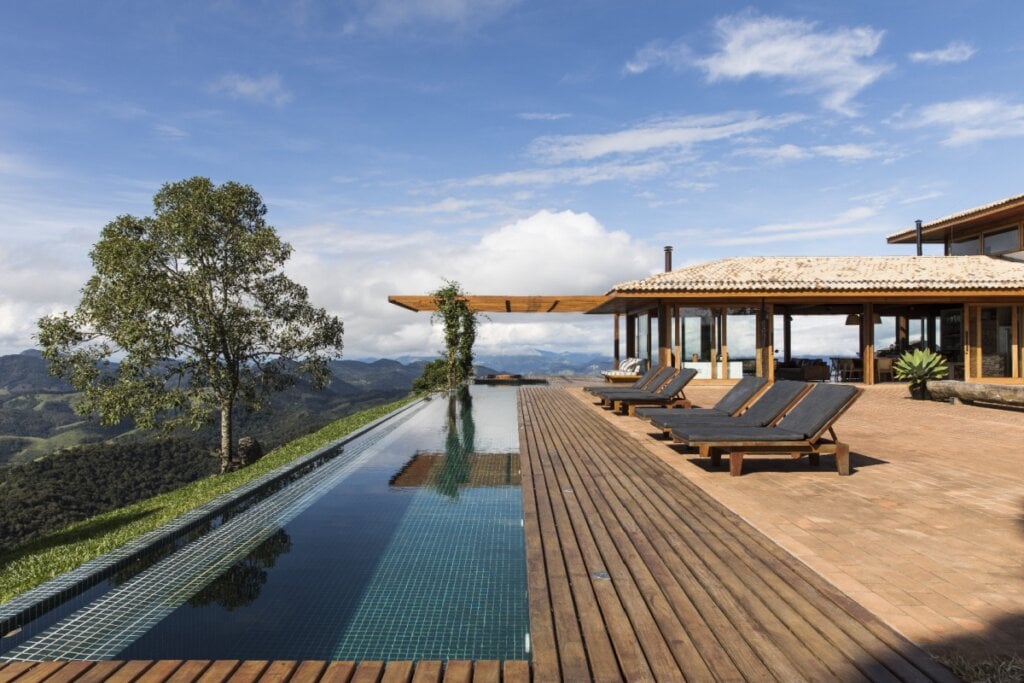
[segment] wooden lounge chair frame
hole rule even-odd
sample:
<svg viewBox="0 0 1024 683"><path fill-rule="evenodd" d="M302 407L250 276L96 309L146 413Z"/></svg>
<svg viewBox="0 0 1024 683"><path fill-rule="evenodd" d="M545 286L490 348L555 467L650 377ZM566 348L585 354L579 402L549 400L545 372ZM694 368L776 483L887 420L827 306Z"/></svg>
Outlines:
<svg viewBox="0 0 1024 683"><path fill-rule="evenodd" d="M642 384L642 388L605 386L586 388L603 404L610 404L604 397L609 394L626 396L641 395L648 395L666 384L676 373L675 369L670 366L661 366L648 377L642 378L637 384Z"/></svg>
<svg viewBox="0 0 1024 683"><path fill-rule="evenodd" d="M763 426L771 427L776 425L795 405L799 403L808 392L813 388L813 384L806 382L798 382L794 380L780 380L784 382L803 384L802 389L796 393L788 402L784 404L776 415ZM756 401L761 399L776 384L766 385L749 400L737 414L729 416L712 417L707 426L728 426L726 422L722 421L728 417L738 417L745 413ZM652 417L652 426L661 429L663 438L670 438L672 430L678 428L678 425L659 426L653 423ZM695 417L692 425L700 425L700 417ZM685 417L688 413L682 412L680 416Z"/></svg>
<svg viewBox="0 0 1024 683"><path fill-rule="evenodd" d="M688 441L672 436L676 442L698 448L700 457L710 457L714 466L720 465L723 454L729 454L730 476L741 476L744 455L756 454L788 454L795 460L807 454L811 466L819 466L822 453L835 455L837 471L840 476L850 475L849 452L849 444L839 441L833 425L852 405L864 391L859 387L815 434L805 439L786 441L769 441L753 439L748 441L728 440L717 440ZM827 432L830 438L823 437Z"/></svg>
<svg viewBox="0 0 1024 683"><path fill-rule="evenodd" d="M685 397L684 388L698 374L692 369L683 369L673 374L658 390L633 397L616 398L610 401L613 410L633 417L638 406L652 406L678 408L692 408L692 402ZM684 378L683 383L670 395L660 395L674 382Z"/></svg>

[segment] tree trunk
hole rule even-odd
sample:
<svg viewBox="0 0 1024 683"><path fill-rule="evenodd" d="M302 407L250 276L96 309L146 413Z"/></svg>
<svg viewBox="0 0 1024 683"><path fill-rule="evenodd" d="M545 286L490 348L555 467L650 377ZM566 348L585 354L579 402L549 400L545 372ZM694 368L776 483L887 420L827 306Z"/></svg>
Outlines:
<svg viewBox="0 0 1024 683"><path fill-rule="evenodd" d="M221 412L221 439L220 454L221 464L220 473L223 474L229 470L234 455L233 430L233 401L227 400L222 403Z"/></svg>

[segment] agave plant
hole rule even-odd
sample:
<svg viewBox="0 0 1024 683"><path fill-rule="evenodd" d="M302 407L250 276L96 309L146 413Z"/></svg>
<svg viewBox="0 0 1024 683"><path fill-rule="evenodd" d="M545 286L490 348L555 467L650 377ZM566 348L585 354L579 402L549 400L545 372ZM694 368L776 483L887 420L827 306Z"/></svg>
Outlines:
<svg viewBox="0 0 1024 683"><path fill-rule="evenodd" d="M930 379L942 379L948 376L948 367L944 357L928 349L916 349L906 352L893 364L893 372L896 379L909 382L912 396L924 398L925 382Z"/></svg>

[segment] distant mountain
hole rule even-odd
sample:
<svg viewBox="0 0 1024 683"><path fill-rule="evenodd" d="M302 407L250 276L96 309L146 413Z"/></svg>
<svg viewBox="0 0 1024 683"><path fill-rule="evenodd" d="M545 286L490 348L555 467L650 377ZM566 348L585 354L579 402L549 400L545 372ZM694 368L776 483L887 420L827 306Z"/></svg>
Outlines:
<svg viewBox="0 0 1024 683"><path fill-rule="evenodd" d="M153 438L155 434L137 430L130 419L114 427L103 427L97 420L77 415L72 406L78 395L67 382L49 375L46 362L38 351L30 350L16 355L0 356L0 465L27 462L73 446L103 442L113 439L137 441ZM331 421L371 405L395 399L408 393L414 379L422 373L424 361L405 364L392 360L377 360L369 362L343 360L331 362L332 380L324 390L317 390L303 381L288 390L272 396L267 409L253 414L240 413L236 431L238 435L253 435L269 448L314 430ZM182 430L179 436L201 443L217 444L217 426L212 424L196 432Z"/></svg>
<svg viewBox="0 0 1024 683"><path fill-rule="evenodd" d="M598 375L600 371L609 369L613 364L612 357L599 354L571 352L553 352L536 349L529 353L511 354L477 354L474 358L478 374L508 373L530 375ZM437 356L430 357L414 356L399 356L395 360L402 363L422 363L434 360ZM478 366L485 366L486 373Z"/></svg>

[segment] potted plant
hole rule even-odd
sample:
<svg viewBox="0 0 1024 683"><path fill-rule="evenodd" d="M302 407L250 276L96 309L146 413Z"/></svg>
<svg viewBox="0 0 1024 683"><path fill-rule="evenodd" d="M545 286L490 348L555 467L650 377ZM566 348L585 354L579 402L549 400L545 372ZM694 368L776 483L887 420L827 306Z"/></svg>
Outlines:
<svg viewBox="0 0 1024 683"><path fill-rule="evenodd" d="M893 372L896 379L909 382L909 387L912 399L922 400L929 397L927 392L926 381L930 379L942 379L948 377L948 367L944 358L940 355L928 349L916 349L906 352L893 364Z"/></svg>

